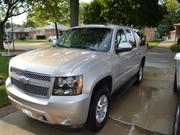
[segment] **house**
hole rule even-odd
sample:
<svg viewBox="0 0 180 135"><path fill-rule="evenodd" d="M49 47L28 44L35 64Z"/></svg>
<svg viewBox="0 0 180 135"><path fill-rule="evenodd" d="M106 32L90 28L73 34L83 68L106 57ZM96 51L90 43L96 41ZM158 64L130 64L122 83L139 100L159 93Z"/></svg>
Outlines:
<svg viewBox="0 0 180 135"><path fill-rule="evenodd" d="M152 27L145 27L142 29L141 30L146 37L147 41L149 41L154 40L155 34L155 29Z"/></svg>
<svg viewBox="0 0 180 135"><path fill-rule="evenodd" d="M13 34L12 33L12 28L6 29L5 31L9 36L10 34L11 39L12 37L12 35L14 39L28 39L26 38L31 39L37 38L36 37L36 30L35 29L30 27L28 28L18 27L14 27L13 30Z"/></svg>
<svg viewBox="0 0 180 135"><path fill-rule="evenodd" d="M45 30L45 34L46 38L50 37L51 36L55 36L56 35L55 26L54 24L50 24L52 25L45 26L43 29ZM65 31L69 28L64 25L60 24L58 24L57 27L58 29L58 33L61 35L63 31Z"/></svg>
<svg viewBox="0 0 180 135"><path fill-rule="evenodd" d="M178 24L174 24L174 27L175 29L169 32L169 36L171 40L176 41L177 41L178 37L180 37L180 23L176 23Z"/></svg>
<svg viewBox="0 0 180 135"><path fill-rule="evenodd" d="M14 39L36 39L38 35L39 36L43 37L44 35L44 38L47 38L51 36L55 36L56 35L55 26L56 25L52 24L41 28L34 28L30 27L26 28L22 27L14 27L13 31L13 35ZM69 28L64 25L60 24L57 25L58 29L58 33L60 34L64 31L68 29ZM12 28L7 29L5 30L6 34L10 35L11 38L12 36Z"/></svg>
<svg viewBox="0 0 180 135"><path fill-rule="evenodd" d="M173 30L169 32L169 37L171 40L175 40L176 36L176 30Z"/></svg>
<svg viewBox="0 0 180 135"><path fill-rule="evenodd" d="M174 24L175 29L176 31L175 40L176 42L179 37L180 39L180 23L176 23L178 24Z"/></svg>

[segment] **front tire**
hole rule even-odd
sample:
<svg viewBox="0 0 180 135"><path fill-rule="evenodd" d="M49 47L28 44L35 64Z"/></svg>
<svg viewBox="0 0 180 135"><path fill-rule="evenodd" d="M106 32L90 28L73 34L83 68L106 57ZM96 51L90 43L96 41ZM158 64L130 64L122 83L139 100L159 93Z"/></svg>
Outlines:
<svg viewBox="0 0 180 135"><path fill-rule="evenodd" d="M88 129L93 132L97 132L103 128L107 120L107 118L109 111L109 96L110 98L109 93L109 89L105 86L101 88L96 91L93 95L90 107L88 119L86 124Z"/></svg>

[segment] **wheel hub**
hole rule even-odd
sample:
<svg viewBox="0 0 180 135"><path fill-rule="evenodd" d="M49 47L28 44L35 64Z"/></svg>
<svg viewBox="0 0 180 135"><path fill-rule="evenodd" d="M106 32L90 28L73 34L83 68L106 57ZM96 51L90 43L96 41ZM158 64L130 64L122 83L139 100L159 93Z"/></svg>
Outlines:
<svg viewBox="0 0 180 135"><path fill-rule="evenodd" d="M105 118L107 114L108 104L108 99L106 95L102 95L99 99L97 104L96 111L96 119L98 123L104 122L103 121Z"/></svg>

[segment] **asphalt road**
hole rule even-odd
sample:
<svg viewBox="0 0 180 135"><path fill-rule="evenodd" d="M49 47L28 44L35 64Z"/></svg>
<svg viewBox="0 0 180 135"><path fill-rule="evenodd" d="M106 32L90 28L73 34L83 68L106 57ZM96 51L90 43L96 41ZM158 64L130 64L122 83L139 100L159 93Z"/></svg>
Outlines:
<svg viewBox="0 0 180 135"><path fill-rule="evenodd" d="M168 48L170 44L169 42L163 42L159 46L148 51L146 67L145 68L144 80L141 85L137 86L131 86L127 92L123 95L112 101L110 111L109 117L106 125L101 131L95 134L101 135L150 135L165 134L172 135L173 122L175 110L176 102L177 100L175 95L173 92L174 66L174 55ZM20 112L15 112L4 117L0 119L0 135L13 135L11 134L25 135L77 135L90 135L94 134L84 129L80 131L76 132L71 132L66 130L61 127L53 126L34 120L30 119Z"/></svg>

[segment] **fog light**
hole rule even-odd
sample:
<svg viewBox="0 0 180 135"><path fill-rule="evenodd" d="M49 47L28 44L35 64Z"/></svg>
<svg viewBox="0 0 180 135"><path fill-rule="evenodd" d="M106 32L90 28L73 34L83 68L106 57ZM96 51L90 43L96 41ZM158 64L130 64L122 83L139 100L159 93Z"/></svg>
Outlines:
<svg viewBox="0 0 180 135"><path fill-rule="evenodd" d="M40 121L47 121L46 117L42 115L38 118Z"/></svg>

